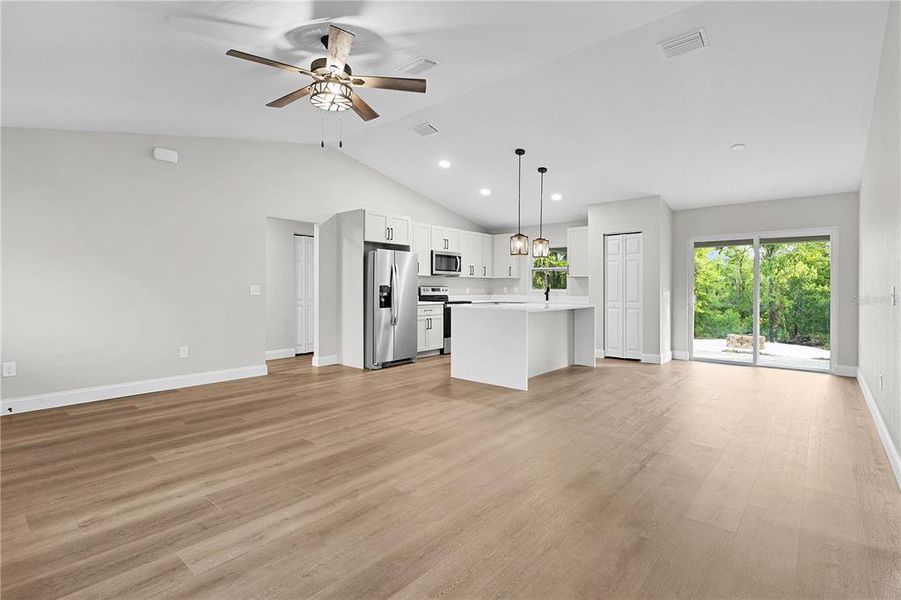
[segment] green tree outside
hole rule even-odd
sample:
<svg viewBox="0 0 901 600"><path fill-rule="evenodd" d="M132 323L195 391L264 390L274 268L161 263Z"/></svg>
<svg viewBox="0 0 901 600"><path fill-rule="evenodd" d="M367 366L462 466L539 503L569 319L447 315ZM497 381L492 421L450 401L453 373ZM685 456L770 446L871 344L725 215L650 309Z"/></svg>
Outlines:
<svg viewBox="0 0 901 600"><path fill-rule="evenodd" d="M830 242L817 240L770 243L760 244L760 332L769 341L818 347L826 349L830 348ZM694 337L720 339L730 334L751 334L753 330L753 247L749 245L698 247L694 252L695 280Z"/></svg>

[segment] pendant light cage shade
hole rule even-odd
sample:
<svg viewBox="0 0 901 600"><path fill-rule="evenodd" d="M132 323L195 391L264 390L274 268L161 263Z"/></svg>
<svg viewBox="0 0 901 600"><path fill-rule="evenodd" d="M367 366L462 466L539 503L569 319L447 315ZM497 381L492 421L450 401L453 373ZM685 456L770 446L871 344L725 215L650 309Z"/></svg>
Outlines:
<svg viewBox="0 0 901 600"><path fill-rule="evenodd" d="M529 240L527 236L520 233L518 233L510 237L510 254L516 256L524 256L528 255Z"/></svg>
<svg viewBox="0 0 901 600"><path fill-rule="evenodd" d="M521 233L521 181L522 157L525 153L525 149L515 149L515 154L518 158L518 198L517 233L510 237L510 254L514 256L527 256L529 252L529 241L527 236Z"/></svg>
<svg viewBox="0 0 901 600"><path fill-rule="evenodd" d="M533 240L532 245L532 257L545 258L549 256L549 240L545 238L540 237Z"/></svg>

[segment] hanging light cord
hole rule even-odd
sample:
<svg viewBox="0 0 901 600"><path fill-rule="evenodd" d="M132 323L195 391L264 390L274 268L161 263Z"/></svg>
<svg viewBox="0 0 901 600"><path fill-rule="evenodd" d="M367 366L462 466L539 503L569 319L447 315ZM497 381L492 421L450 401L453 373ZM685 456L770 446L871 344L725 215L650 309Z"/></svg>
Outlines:
<svg viewBox="0 0 901 600"><path fill-rule="evenodd" d="M540 172L540 209L539 232L539 238L543 238L543 186L544 172Z"/></svg>
<svg viewBox="0 0 901 600"><path fill-rule="evenodd" d="M519 154L518 157L519 164L518 169L518 221L517 234L521 233L521 166L522 154Z"/></svg>

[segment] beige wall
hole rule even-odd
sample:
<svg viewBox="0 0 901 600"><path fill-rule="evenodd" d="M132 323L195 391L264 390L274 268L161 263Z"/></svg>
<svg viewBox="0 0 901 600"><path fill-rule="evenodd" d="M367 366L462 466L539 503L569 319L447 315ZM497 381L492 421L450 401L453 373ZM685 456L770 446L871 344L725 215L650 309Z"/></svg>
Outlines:
<svg viewBox="0 0 901 600"><path fill-rule="evenodd" d="M858 239L858 206L856 193L838 194L747 203L680 211L673 213L672 261L673 284L672 347L677 357L688 352L690 335L688 316L689 271L688 258L689 240L696 236L708 236L816 228L838 227L837 337L831 350L836 354L837 364L853 369L857 364L857 309L853 299L857 289Z"/></svg>
<svg viewBox="0 0 901 600"><path fill-rule="evenodd" d="M421 222L478 230L473 223L336 151L308 145L216 139L3 128L2 133L2 361L18 361L18 376L3 379L4 399L263 364L266 345L265 297L250 297L248 286L265 282L265 216L320 223L337 212L363 207L409 216ZM173 148L181 154L178 164L155 162L150 155L154 146ZM190 345L190 359L178 359L180 345ZM335 340L322 341L333 349Z"/></svg>
<svg viewBox="0 0 901 600"><path fill-rule="evenodd" d="M314 236L314 224L286 219L267 217L265 237L266 249L266 265L264 289L266 312L266 351L293 349L296 344L295 254L294 235Z"/></svg>
<svg viewBox="0 0 901 600"><path fill-rule="evenodd" d="M899 92L899 52L899 30L901 26L901 7L898 2L891 2L880 70L860 188L860 295L859 314L860 330L859 359L860 375L871 393L894 446L896 458L901 449L901 328L901 307L892 305L889 299L892 285L901 295L901 180L899 146L901 99ZM884 377L884 387L880 390L879 375ZM901 483L901 470L895 473Z"/></svg>

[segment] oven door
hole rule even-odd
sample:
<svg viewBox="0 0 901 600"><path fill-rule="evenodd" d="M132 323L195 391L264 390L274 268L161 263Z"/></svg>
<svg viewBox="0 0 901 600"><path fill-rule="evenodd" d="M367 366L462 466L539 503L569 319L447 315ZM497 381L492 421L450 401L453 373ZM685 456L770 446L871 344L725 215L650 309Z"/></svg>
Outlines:
<svg viewBox="0 0 901 600"><path fill-rule="evenodd" d="M462 258L459 253L436 251L432 250L432 267L431 271L432 275L451 276L460 276L462 269Z"/></svg>

